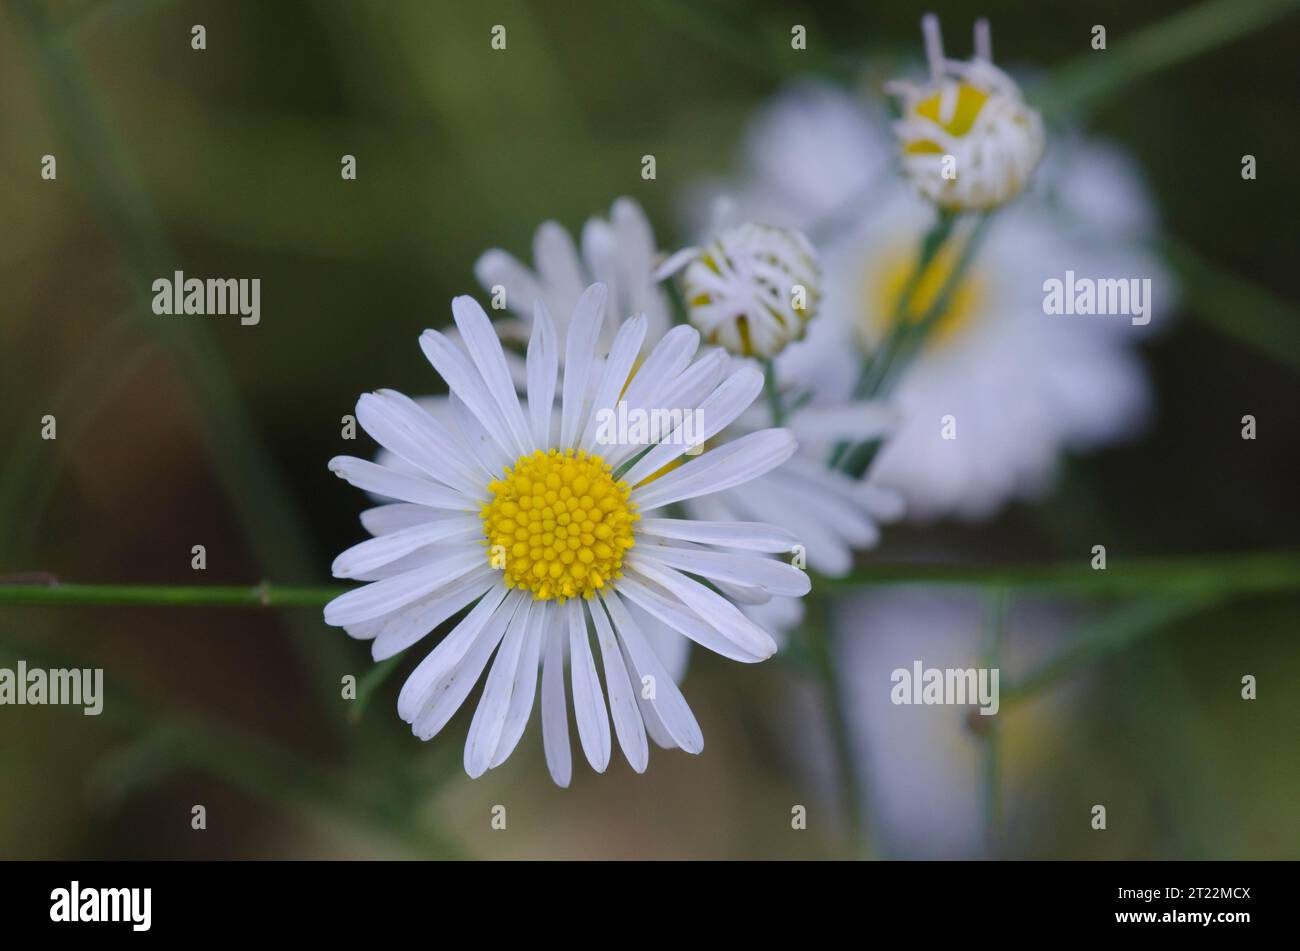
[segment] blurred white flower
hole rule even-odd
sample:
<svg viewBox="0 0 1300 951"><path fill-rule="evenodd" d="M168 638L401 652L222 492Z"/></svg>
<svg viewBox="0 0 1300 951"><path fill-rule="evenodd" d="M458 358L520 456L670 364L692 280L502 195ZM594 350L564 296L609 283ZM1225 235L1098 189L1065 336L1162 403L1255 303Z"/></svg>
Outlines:
<svg viewBox="0 0 1300 951"><path fill-rule="evenodd" d="M464 348L438 331L425 331L420 345L451 391L449 427L394 390L361 396L357 422L406 466L400 470L346 456L330 460L330 470L357 487L395 501L363 513L363 524L374 537L341 553L333 565L335 576L369 582L326 605L325 621L373 643L374 659L393 657L464 608L474 606L412 673L398 697L399 714L426 740L444 728L496 653L465 744L465 769L473 778L504 761L515 748L532 712L540 669L542 730L548 767L555 782L566 786L572 776L563 674L568 656L579 737L592 768L605 770L611 750L609 718L628 761L639 772L648 764L648 740L698 753L704 744L698 724L641 628L646 615L726 657L750 663L767 658L777 649L771 636L695 576L750 596L800 596L809 590L806 574L766 554L789 550L795 542L785 531L762 523L704 522L660 516L663 507L739 486L786 462L796 447L787 430L768 429L719 445L677 466L688 444L666 439L654 445L601 442L599 414L621 400L648 409L689 394L707 422L699 440L713 439L761 393L762 375L750 367L726 375L722 360L695 357L699 334L686 326L663 336L628 382L648 329L644 316L623 321L603 362L596 351L609 293L598 283L582 293L571 317L561 374L557 330L538 301L526 361L528 385L522 406L509 375L502 346L484 310L468 296L453 300L453 314ZM593 628L603 664L609 715L589 641Z"/></svg>
<svg viewBox="0 0 1300 951"><path fill-rule="evenodd" d="M970 726L983 720L974 706L895 704L892 698L894 670L911 671L918 660L925 668L977 669L984 666L986 604L980 593L944 588L897 588L838 598L830 618L837 633L835 659L855 756L866 781L863 793L884 857L918 859L987 857L983 777L985 742ZM1077 691L1066 687L1036 701L1032 709L1003 708L996 717L1003 746L1001 787L1007 813L1061 750L1060 733L1069 731ZM1051 604L1015 601L1007 612L999 680L999 700L1017 677L1041 663L1059 647L1069 629L1069 616ZM833 768L825 750L811 750L803 763L831 789ZM801 706L795 722L810 730L815 713Z"/></svg>
<svg viewBox="0 0 1300 951"><path fill-rule="evenodd" d="M898 415L881 401L847 400L837 403L803 402L784 392L783 400L797 404L780 423L796 435L800 448L786 464L737 491L723 492L690 503L693 514L700 518L753 520L762 511L766 520L785 528L800 542L800 552L815 571L828 576L844 576L853 566L853 551L873 548L880 540L880 525L899 519L904 511L900 494L871 482L854 479L827 465L833 448L840 442L856 443L886 438L898 422ZM773 424L767 403L757 401L728 431L739 436Z"/></svg>
<svg viewBox="0 0 1300 951"><path fill-rule="evenodd" d="M930 79L922 85L900 80L888 84L887 90L901 97L901 118L892 125L901 147L903 171L922 194L941 208L956 211L989 209L1002 205L1024 188L1043 155L1044 137L1040 115L1025 103L1015 82L991 63L991 42L987 20L977 21L975 31L976 55L967 62L945 59L938 20L932 13L922 19Z"/></svg>
<svg viewBox="0 0 1300 951"><path fill-rule="evenodd" d="M797 231L749 222L720 232L702 248L688 248L673 255L657 274L665 277L684 267L681 280L689 319L709 343L721 346L733 354L767 358L776 355L790 342L802 338L807 321L814 316L821 298L821 277L816 252L806 238Z"/></svg>
<svg viewBox="0 0 1300 951"><path fill-rule="evenodd" d="M1092 449L1127 437L1141 428L1150 411L1149 385L1135 346L1145 331L1123 318L1045 316L1043 283L1071 271L1094 277L1151 277L1153 318L1149 330L1161 325L1176 292L1159 260L1146 247L1155 216L1133 163L1119 149L1064 136L1042 168L1033 191L997 215L962 284L925 347L887 396L902 418L868 471L872 482L902 491L909 517L924 519L953 514L969 518L987 517L1010 498L1034 496L1049 487L1061 451ZM759 118L748 141L767 143L795 130L817 135L801 149L788 147L781 162L749 160L756 173L728 188L712 182L710 193L729 197L732 216L745 216L755 207L776 224L813 229L809 208L835 221L834 233L819 243L825 280L825 300L805 339L778 358L778 378L813 391L824 404L845 401L891 323L896 301L918 258L919 244L934 218L933 207L906 191L890 188L887 172L874 183L856 179L834 189L825 169L852 166L882 169L891 146L881 117L846 94L824 86L803 86L781 96ZM911 319L933 300L956 259L949 250L935 260L917 288ZM946 416L953 416L955 438L943 439ZM691 204L708 204L708 195L696 190Z"/></svg>
<svg viewBox="0 0 1300 951"><path fill-rule="evenodd" d="M504 289L506 307L517 320L497 319L496 326L503 339L520 344L527 342L535 302L542 300L555 321L560 337L561 362L569 319L583 290L594 281L609 287L611 319L604 328L598 344L600 354L606 353L622 320L641 313L647 320L647 347L657 342L673 323L667 294L652 276L659 259L653 230L641 206L631 198L619 197L612 205L609 218L591 217L582 228L580 255L569 232L555 221L547 221L536 229L533 247L534 266L532 270L506 251L492 248L481 255L475 265L475 275L485 290ZM521 363L507 351L507 358L520 373Z"/></svg>

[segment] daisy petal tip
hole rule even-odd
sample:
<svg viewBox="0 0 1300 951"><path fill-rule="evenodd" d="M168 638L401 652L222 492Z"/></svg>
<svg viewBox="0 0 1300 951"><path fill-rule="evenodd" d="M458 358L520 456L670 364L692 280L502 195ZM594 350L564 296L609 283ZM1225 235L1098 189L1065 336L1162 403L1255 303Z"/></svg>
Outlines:
<svg viewBox="0 0 1300 951"><path fill-rule="evenodd" d="M490 248L482 253L474 262L473 269L476 278L483 284L489 285L496 282L493 279L508 256L501 248Z"/></svg>
<svg viewBox="0 0 1300 951"><path fill-rule="evenodd" d="M660 282L672 276L683 268L699 254L699 247L687 247L669 256L653 271L651 276L653 281Z"/></svg>
<svg viewBox="0 0 1300 951"><path fill-rule="evenodd" d="M343 596L340 596L327 604L323 610L323 619L327 625L337 627L343 626L339 619L339 612L336 606Z"/></svg>

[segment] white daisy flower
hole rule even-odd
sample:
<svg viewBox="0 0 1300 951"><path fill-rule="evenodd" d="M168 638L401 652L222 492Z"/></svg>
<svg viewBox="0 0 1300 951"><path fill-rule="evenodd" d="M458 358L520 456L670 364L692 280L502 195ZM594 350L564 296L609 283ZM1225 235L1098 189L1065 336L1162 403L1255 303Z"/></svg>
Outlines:
<svg viewBox="0 0 1300 951"><path fill-rule="evenodd" d="M492 662L466 741L465 769L472 778L503 762L515 748L530 717L540 672L542 731L548 768L557 784L568 785L571 775L564 669L569 668L579 739L592 767L603 772L611 754L610 715L623 753L638 772L648 765L648 741L697 753L704 743L698 723L636 621L647 615L721 655L745 662L762 661L777 649L772 637L696 576L728 591L796 597L810 589L805 573L765 554L789 550L795 540L765 523L712 523L666 517L664 507L744 484L788 460L796 446L788 430L766 429L711 449L665 472L692 446L668 438L653 446L597 442L600 415L622 399L632 407L655 408L670 400L696 407L705 425L696 442L713 438L741 414L762 390L762 375L748 367L727 375L720 359L693 359L700 340L687 326L666 334L633 372L648 326L643 316L622 323L603 362L595 355L609 291L597 283L582 293L571 316L561 374L557 329L539 301L527 354L526 410L515 393L499 339L483 309L469 297L456 298L452 310L465 350L439 331L425 331L420 346L450 389L454 426L446 426L401 394L386 390L360 397L356 418L371 436L418 471L415 475L347 456L331 460L330 469L355 486L397 501L365 512L362 523L375 537L343 552L333 564L335 576L370 582L330 602L324 620L373 643L377 661L406 649L455 613L474 606L413 672L401 690L397 711L426 741L442 729ZM589 638L594 632L606 682L603 692Z"/></svg>
<svg viewBox="0 0 1300 951"><path fill-rule="evenodd" d="M821 277L816 252L803 234L796 231L749 222L723 231L702 248L687 248L673 255L655 274L664 278L684 268L681 279L689 319L711 344L719 345L736 355L770 358L804 335L805 324L814 315L821 298Z"/></svg>
<svg viewBox="0 0 1300 951"><path fill-rule="evenodd" d="M1015 82L992 64L991 38L987 20L978 20L975 27L975 57L965 62L945 59L937 16L928 13L922 21L930 79L921 85L897 80L886 88L901 97L902 118L892 125L901 146L903 171L922 194L942 208L955 211L990 209L1004 204L1024 188L1042 156L1045 142L1039 114L1025 103Z"/></svg>
<svg viewBox="0 0 1300 951"><path fill-rule="evenodd" d="M1091 449L1125 438L1140 429L1149 412L1150 390L1135 345L1145 331L1126 318L1046 316L1043 283L1072 271L1083 277L1151 278L1152 327L1159 327L1173 302L1175 291L1160 261L1145 248L1155 217L1138 173L1120 150L1065 137L1058 143L1033 192L997 215L947 312L887 397L902 419L871 465L870 480L903 493L909 518L986 517L1011 498L1031 498L1048 488L1062 451ZM913 195L855 180L834 191L824 170L853 164L878 169L891 148L881 119L841 91L803 86L777 99L751 132L750 143L767 142L792 129L820 129L815 149L787 150L781 164L770 161L731 191L734 216L758 207L777 224L811 228L808 208L841 209L835 233L820 244L826 299L804 342L791 348L779 365L779 379L809 388L830 405L851 395L867 360L889 330L896 301L916 262L921 239L934 219L933 208ZM956 260L951 250L938 256L918 288L911 318L933 300ZM956 438L943 439L947 416L953 417ZM874 196L862 202L864 187Z"/></svg>
<svg viewBox="0 0 1300 951"><path fill-rule="evenodd" d="M611 320L606 323L598 344L598 353L607 352L621 321L637 313L646 316L648 343L657 342L673 323L668 296L652 276L659 257L652 228L641 206L631 198L620 197L613 203L608 220L592 216L582 228L580 253L568 231L556 222L548 220L536 229L533 246L534 268L530 268L502 249L489 249L475 263L475 276L489 294L500 288L505 294L505 305L517 319L497 321L498 333L509 342L527 343L535 302L543 301L555 321L560 337L560 358L563 362L569 318L585 288L597 281L609 287ZM520 370L518 382L523 383L522 366L508 350L507 359Z"/></svg>

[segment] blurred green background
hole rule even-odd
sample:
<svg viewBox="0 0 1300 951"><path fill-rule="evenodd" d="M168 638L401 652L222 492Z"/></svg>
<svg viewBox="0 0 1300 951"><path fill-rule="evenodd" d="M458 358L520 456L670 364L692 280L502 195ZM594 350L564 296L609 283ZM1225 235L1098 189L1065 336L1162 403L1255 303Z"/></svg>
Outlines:
<svg viewBox="0 0 1300 951"><path fill-rule="evenodd" d="M359 539L360 495L325 470L358 393L384 386L426 394L437 382L415 345L421 329L446 323L452 295L477 291L471 264L493 245L527 258L534 227L551 217L573 230L624 193L643 203L665 249L687 238L676 228L680 190L700 174L732 171L746 118L791 79L819 71L866 88L919 55L918 17L931 8L961 37L975 13L990 17L1001 64L1043 75L1087 53L1092 24L1105 24L1112 45L1187 3L935 4L283 2L0 2L0 574L44 570L70 581L132 583L324 583L332 555ZM813 760L830 745L811 671L786 659L743 670L696 651L685 688L709 741L702 757L656 751L642 777L616 755L605 777L578 767L572 790L556 790L547 778L535 724L509 763L472 783L459 768L467 712L431 744L418 744L392 711L401 675L424 651L411 651L362 712L338 698L339 677L371 669L368 648L323 625L318 610L0 607L0 660L104 665L109 692L103 717L52 708L0 707L0 857L834 857L856 855L835 790ZM1126 147L1147 173L1184 291L1176 328L1145 346L1159 417L1142 442L1069 462L1057 491L1040 506L1015 505L990 524L891 530L866 565L926 543L984 562L1070 559L1104 536L1113 550L1152 555L1295 548L1300 537L1295 448L1300 437L1300 314L1295 284L1300 17L1285 16L1237 41L1127 83L1070 118ZM1300 857L1300 596L1238 598L1187 618L1074 680L1067 708L1045 696L1007 716L1005 834L993 853L1012 857ZM262 278L262 323L154 317L142 287L172 271ZM1112 829L1091 833L1080 778L1106 791ZM1260 676L1260 700L1236 699L1242 672ZM1238 419L1257 415L1260 438L1243 444ZM491 806L508 806L508 832L489 829ZM789 49L793 23L808 27L809 51ZM789 828L794 803L811 810L806 833ZM40 156L57 155L58 181L40 180ZM190 830L192 804L208 806L208 831ZM1259 180L1241 181L1242 154L1258 156ZM58 440L38 438L43 414L58 416ZM191 545L207 546L207 572L190 570ZM340 180L341 155L357 155L357 181ZM507 52L488 48L496 23L508 27ZM657 156L658 180L640 179L644 153ZM190 49L191 25L207 27L207 50Z"/></svg>

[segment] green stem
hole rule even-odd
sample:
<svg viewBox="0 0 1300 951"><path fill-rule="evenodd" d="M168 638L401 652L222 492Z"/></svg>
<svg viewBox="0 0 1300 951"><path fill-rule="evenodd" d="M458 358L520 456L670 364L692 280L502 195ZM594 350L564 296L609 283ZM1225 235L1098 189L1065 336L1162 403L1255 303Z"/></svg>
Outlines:
<svg viewBox="0 0 1300 951"><path fill-rule="evenodd" d="M1190 314L1232 339L1252 347L1265 356L1285 363L1294 369L1300 368L1300 315L1295 307L1261 286L1222 269L1204 257L1190 245L1176 237L1168 236L1160 241L1158 249L1174 269L1179 283L1183 305Z"/></svg>
<svg viewBox="0 0 1300 951"><path fill-rule="evenodd" d="M763 363L764 381L764 389L769 408L773 426L779 427L784 425L785 417L785 412L780 391L778 386L774 361L770 358L764 358Z"/></svg>
<svg viewBox="0 0 1300 951"><path fill-rule="evenodd" d="M809 655L822 692L823 707L830 721L832 742L841 786L842 806L848 825L855 856L872 857L875 853L871 827L866 817L860 759L854 751L851 731L838 676L838 668L832 652L830 625L824 600L813 597L808 603L809 617L804 629L808 641Z"/></svg>
<svg viewBox="0 0 1300 951"><path fill-rule="evenodd" d="M876 586L907 584L1026 589L1094 596L1243 594L1300 591L1300 552L1283 551L1144 558L1115 563L1105 570L1093 570L1086 559L1079 562L1032 565L877 564L839 578L817 577L814 587L822 595ZM0 603L118 606L137 605L204 607L321 607L350 588L342 586L285 586L268 583L250 586L194 586L33 583L25 576L14 576L10 584L0 577Z"/></svg>
<svg viewBox="0 0 1300 951"><path fill-rule="evenodd" d="M878 352L864 370L854 394L859 398L868 398L886 392L904 369L917 355L934 328L948 311L953 296L963 280L986 233L991 213L981 213L963 243L958 257L935 298L916 321L910 319L915 296L925 276L945 245L953 239L957 217L950 213L943 211L923 239L916 264L896 304L890 331ZM875 440L850 446L839 446L832 458L833 464L855 478L862 478L879 444Z"/></svg>
<svg viewBox="0 0 1300 951"><path fill-rule="evenodd" d="M64 584L38 585L0 585L0 603L77 605L86 606L128 606L241 607L319 607L348 590L342 587L305 587L263 584L253 586L189 586Z"/></svg>
<svg viewBox="0 0 1300 951"><path fill-rule="evenodd" d="M818 578L815 585L821 592L848 590L877 585L898 584L997 586L1094 595L1194 594L1210 592L1262 593L1300 590L1300 552L1284 551L1142 558L1131 561L1113 561L1106 570L1093 570L1086 558L1066 564L1016 565L875 564L841 578Z"/></svg>
<svg viewBox="0 0 1300 951"><path fill-rule="evenodd" d="M991 857L996 857L1000 851L1002 816L1001 775L1002 744L1000 726L997 716L989 717L987 724L979 724L980 715L976 714L972 721L984 729L984 810L986 846ZM1008 595L1004 588L993 588L988 593L986 621L987 639L984 651L983 666L990 669L1002 669Z"/></svg>

